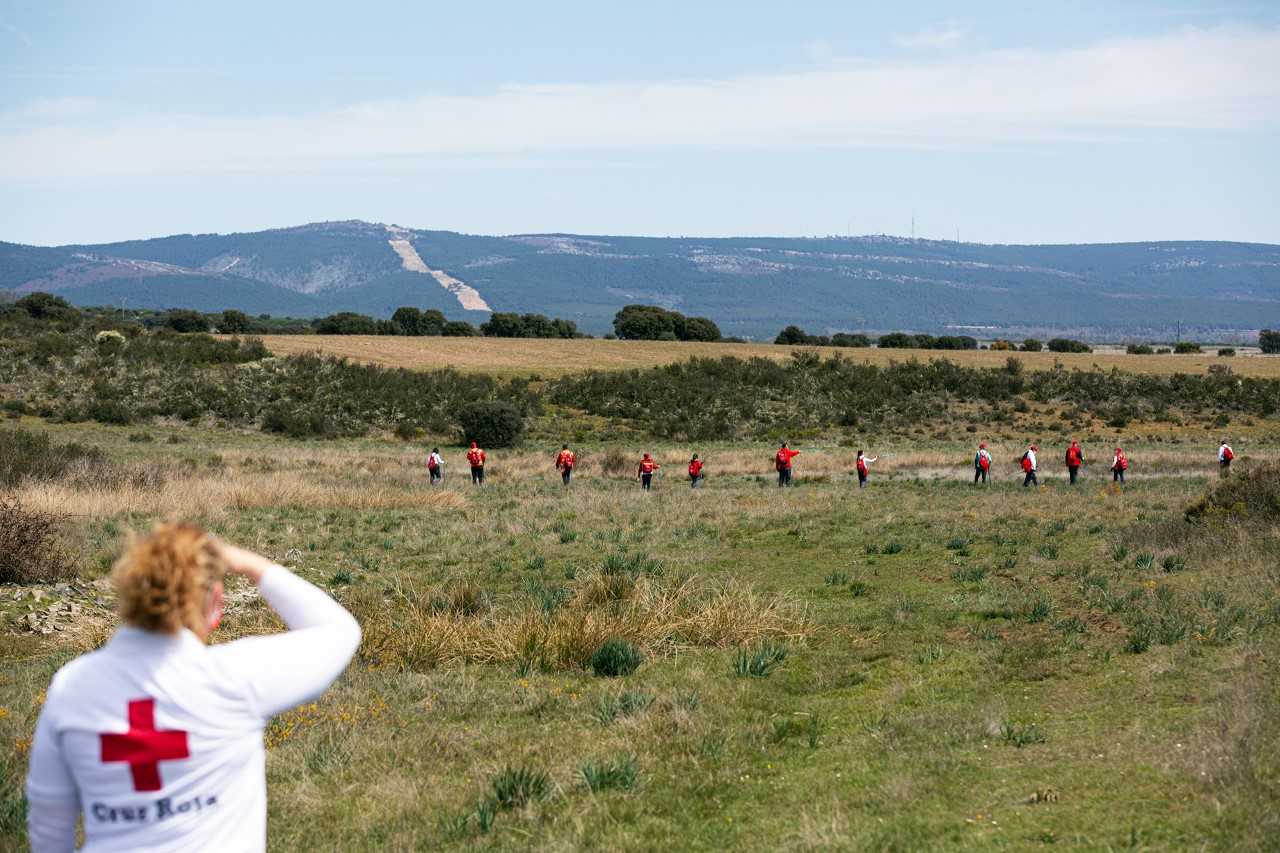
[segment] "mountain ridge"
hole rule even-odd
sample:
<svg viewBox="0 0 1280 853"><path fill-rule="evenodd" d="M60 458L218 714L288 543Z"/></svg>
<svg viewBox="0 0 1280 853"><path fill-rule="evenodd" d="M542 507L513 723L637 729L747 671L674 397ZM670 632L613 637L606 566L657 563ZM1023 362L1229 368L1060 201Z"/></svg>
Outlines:
<svg viewBox="0 0 1280 853"><path fill-rule="evenodd" d="M1245 242L1176 240L1094 244L985 244L875 235L840 237L646 237L552 233L490 236L352 220L339 220L228 234L178 234L150 239L45 247L0 242L0 290L14 295L45 289L78 304L121 304L142 308L188 307L212 311L224 308L307 317L348 309L385 317L401 305L440 309L453 319L482 320L485 310L542 313L574 320L587 332L604 333L619 306L636 302L651 303L716 320L726 334L765 339L792 322L815 332L903 330L933 332L972 326L1002 332L1068 330L1086 337L1124 337L1175 328L1243 334L1280 322L1280 246Z"/></svg>

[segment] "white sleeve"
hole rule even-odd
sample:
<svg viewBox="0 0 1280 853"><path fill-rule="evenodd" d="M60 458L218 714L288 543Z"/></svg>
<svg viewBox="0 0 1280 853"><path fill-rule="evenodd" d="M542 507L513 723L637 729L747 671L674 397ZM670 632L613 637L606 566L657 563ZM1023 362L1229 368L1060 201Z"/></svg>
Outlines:
<svg viewBox="0 0 1280 853"><path fill-rule="evenodd" d="M26 790L29 807L27 819L29 842L33 853L62 853L74 850L76 823L81 813L78 790L60 746L59 736L52 718L50 699L58 692L56 676L49 689L49 695L39 717L32 743Z"/></svg>
<svg viewBox="0 0 1280 853"><path fill-rule="evenodd" d="M290 629L286 633L245 638L211 648L230 676L246 686L252 708L263 720L320 696L345 669L359 645L361 634L359 626L350 613L323 591L280 566L271 566L259 582L260 593Z"/></svg>

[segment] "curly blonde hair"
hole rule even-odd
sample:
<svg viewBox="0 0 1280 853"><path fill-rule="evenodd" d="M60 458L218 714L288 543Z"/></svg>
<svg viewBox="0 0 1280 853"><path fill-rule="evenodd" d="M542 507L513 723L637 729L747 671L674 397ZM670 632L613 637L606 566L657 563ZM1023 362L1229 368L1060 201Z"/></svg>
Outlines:
<svg viewBox="0 0 1280 853"><path fill-rule="evenodd" d="M202 638L208 633L206 610L214 585L221 581L226 570L226 565L211 536L198 526L185 523L164 523L154 527L150 535L132 540L114 567L112 577L116 589L121 620L133 626L160 633L173 634L186 627Z"/></svg>

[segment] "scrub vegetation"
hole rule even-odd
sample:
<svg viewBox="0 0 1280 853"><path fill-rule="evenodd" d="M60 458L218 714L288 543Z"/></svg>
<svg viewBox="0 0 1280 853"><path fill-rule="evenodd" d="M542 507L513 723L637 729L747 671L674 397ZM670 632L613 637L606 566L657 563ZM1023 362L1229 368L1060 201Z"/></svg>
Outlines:
<svg viewBox="0 0 1280 853"><path fill-rule="evenodd" d="M656 848L679 836L685 848L1020 849L1050 844L1079 849L1265 849L1275 836L1280 727L1271 709L1280 694L1277 519L1271 494L1278 446L1257 438L1227 481L1211 480L1214 440L1126 443L1136 468L1122 491L1089 466L1075 489L1050 469L1040 490L1021 489L1009 447L996 446L995 483L984 489L965 483L968 444L925 437L885 446L867 491L853 489L848 448L800 444L795 489L775 488L765 442L707 446L709 480L696 492L672 475L642 494L625 469L607 473L610 455L632 456L627 445L583 445L580 475L566 493L551 466L552 447L492 452L488 486L478 490L447 474L444 489L426 486L420 449L387 436L318 442L171 420L150 427L48 423L26 416L14 425L59 449L75 441L98 461L19 475L7 491L9 503L52 515L79 577L0 587L0 845L22 845L21 777L41 694L56 666L107 637L114 617L102 579L126 531L178 513L277 558L347 603L366 631L356 663L320 701L278 717L267 730L273 848ZM235 586L218 642L278 624L257 596ZM656 457L678 470L685 447L649 444ZM52 614L53 631L32 633L27 614Z"/></svg>
<svg viewBox="0 0 1280 853"><path fill-rule="evenodd" d="M91 326L5 336L0 362L5 427L0 428L0 850L24 846L22 780L36 716L51 674L73 656L106 640L115 624L107 573L127 534L176 515L271 556L332 593L355 613L365 632L355 663L323 698L273 719L266 732L273 849L659 849L767 849L974 850L1035 848L1264 850L1280 835L1280 668L1279 380L1216 371L1182 376L1030 367L1028 362L866 362L790 354L781 360L701 359L670 366L544 378L358 365L325 355L269 356L257 342ZM519 447L490 447L484 488L468 483L458 411L503 400L525 427ZM216 642L280 627L255 592L234 581ZM771 460L782 436L797 450L794 488L778 490ZM1016 460L1029 440L1041 443L1041 487L1023 490ZM1085 447L1081 483L1068 487L1060 454L1071 436ZM565 490L551 461L564 440L579 453L573 486ZM641 450L662 464L651 492L641 492L633 475ZM443 487L426 484L424 450L439 445L447 461ZM970 484L977 440L992 451L991 485ZM1122 443L1132 464L1122 487L1106 471L1113 443ZM1235 471L1219 480L1214 450L1225 435L1236 444ZM855 448L879 457L864 491L851 475ZM693 491L682 476L691 451L706 462L707 481ZM645 343L510 341L562 346Z"/></svg>

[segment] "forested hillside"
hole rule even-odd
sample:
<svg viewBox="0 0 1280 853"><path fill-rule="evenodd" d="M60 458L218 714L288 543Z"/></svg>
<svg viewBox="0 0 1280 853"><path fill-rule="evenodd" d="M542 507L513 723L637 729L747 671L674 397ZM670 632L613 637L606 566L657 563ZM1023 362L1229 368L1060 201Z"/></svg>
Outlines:
<svg viewBox="0 0 1280 853"><path fill-rule="evenodd" d="M56 292L75 303L160 308L175 307L310 316L346 310L386 317L399 305L439 309L454 319L483 320L486 312L465 310L447 281L473 288L494 311L540 313L574 320L587 333L606 333L615 312L625 304L653 304L713 319L725 334L767 340L790 323L821 334L849 331L956 331L985 336L1057 331L1084 338L1171 337L1178 326L1188 336L1249 339L1258 328L1280 324L1280 246L1197 241L1063 246L984 245L878 236L839 238L657 238L561 235L477 236L356 222L334 222L245 234L187 235L109 244L44 248L0 243L0 290ZM421 267L404 260L416 251Z"/></svg>

